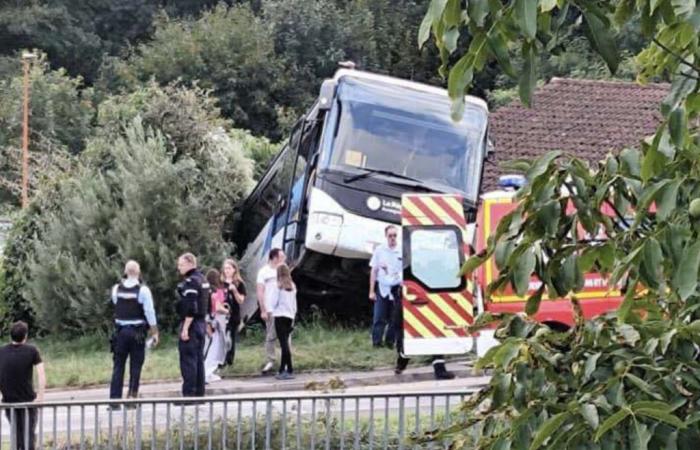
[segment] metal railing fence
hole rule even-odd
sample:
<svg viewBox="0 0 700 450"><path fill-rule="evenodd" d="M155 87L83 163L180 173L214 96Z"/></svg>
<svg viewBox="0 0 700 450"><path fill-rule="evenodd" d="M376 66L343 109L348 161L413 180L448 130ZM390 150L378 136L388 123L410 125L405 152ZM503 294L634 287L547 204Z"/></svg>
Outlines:
<svg viewBox="0 0 700 450"><path fill-rule="evenodd" d="M427 448L411 442L410 438L443 425L450 425L457 417L457 405L475 390L461 390L445 392L422 392L399 394L356 394L338 393L291 396L284 395L220 396L197 399L163 398L89 401L49 402L38 404L1 404L3 418L0 422L0 448L13 450L30 448L70 450L97 449L143 450L156 449L287 449L291 450L314 449L394 449ZM445 443L435 442L427 447L444 448Z"/></svg>

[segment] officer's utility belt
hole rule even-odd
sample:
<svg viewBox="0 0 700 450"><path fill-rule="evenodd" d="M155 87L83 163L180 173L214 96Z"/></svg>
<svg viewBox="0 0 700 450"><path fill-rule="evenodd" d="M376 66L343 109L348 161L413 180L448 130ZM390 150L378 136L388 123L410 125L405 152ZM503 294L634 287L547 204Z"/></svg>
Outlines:
<svg viewBox="0 0 700 450"><path fill-rule="evenodd" d="M133 324L121 324L115 323L115 325L117 329L126 328L145 328L146 326L146 324L145 323Z"/></svg>

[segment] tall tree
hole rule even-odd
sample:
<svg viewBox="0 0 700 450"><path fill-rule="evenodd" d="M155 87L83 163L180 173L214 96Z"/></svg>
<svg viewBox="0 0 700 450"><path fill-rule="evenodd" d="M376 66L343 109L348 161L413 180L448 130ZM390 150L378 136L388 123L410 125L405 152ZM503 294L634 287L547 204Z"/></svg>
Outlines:
<svg viewBox="0 0 700 450"><path fill-rule="evenodd" d="M44 54L40 54L38 60L33 63L30 73L30 151L32 165L30 189L35 190L43 176L53 173L55 169L66 169L68 154L76 154L82 150L85 140L92 132L92 122L96 116L92 90L84 86L81 78L70 77L64 69L50 70ZM15 70L13 76L0 80L0 163L0 202L5 201L15 204L19 202L22 118L23 110L23 76L18 63L11 65Z"/></svg>
<svg viewBox="0 0 700 450"><path fill-rule="evenodd" d="M577 449L581 448L694 449L700 437L697 408L700 388L696 375L700 369L700 322L697 312L700 301L700 204L699 133L695 125L700 110L700 8L695 1L657 0L552 0L474 1L466 2L433 0L420 33L421 42L432 32L446 63L453 52L459 58L449 71L449 89L456 117L462 112L461 98L477 73L492 59L518 82L521 101L529 103L537 74L539 55L549 52L580 26L592 46L613 73L621 62L615 34L625 24L634 23L645 44L637 57L639 81L663 76L672 79L670 93L660 106L664 120L654 135L640 143L640 149L626 149L592 167L574 156L555 151L534 161L514 161L510 167L524 172L529 183L519 192L519 208L504 218L485 252L470 259L464 268L467 272L495 255L501 274L485 292L485 296L509 283L522 296L534 276L542 285L527 301L526 312L532 315L546 298L570 297L577 325L567 333L559 333L519 316L506 318L497 334L503 341L483 358L479 366L495 369L489 386L465 403L466 420L439 435L453 438L453 448L522 448ZM585 322L577 298L588 270L610 275L610 287L622 287L625 299L617 312ZM456 37L467 29L472 38L468 47L456 46ZM522 55L522 67L513 67L508 50L515 49ZM482 325L491 319L481 316Z"/></svg>
<svg viewBox="0 0 700 450"><path fill-rule="evenodd" d="M274 95L278 81L284 75L280 70L279 61L274 52L271 30L246 6L227 7L221 4L196 20L180 20L162 16L158 19L153 37L149 43L138 46L123 72L143 81L153 78L163 84L178 80L189 85L196 84L206 89L211 89L225 115L233 121L236 127L249 129L258 134L266 134L274 138L281 138L277 123L277 102Z"/></svg>
<svg viewBox="0 0 700 450"><path fill-rule="evenodd" d="M63 67L73 76L80 75L90 83L94 80L103 55L118 55L130 45L134 45L149 37L153 31L152 22L158 11L165 10L171 17L195 16L219 3L233 3L222 0L121 0L117 2L110 0L6 0L0 4L0 55L12 55L24 48L37 48L47 53L50 63L57 68Z"/></svg>

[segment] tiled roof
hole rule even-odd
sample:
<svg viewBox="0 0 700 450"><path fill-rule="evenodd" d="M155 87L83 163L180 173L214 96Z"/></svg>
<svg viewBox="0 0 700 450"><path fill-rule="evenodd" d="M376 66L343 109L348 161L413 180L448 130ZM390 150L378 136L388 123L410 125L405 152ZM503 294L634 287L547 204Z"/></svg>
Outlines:
<svg viewBox="0 0 700 450"><path fill-rule="evenodd" d="M496 189L498 177L505 173L498 165L505 161L521 158L534 158L553 150L562 150L594 163L604 158L607 153L636 145L645 137L653 134L661 119L659 107L669 88L668 84L649 84L643 86L633 82L584 80L553 78L549 83L536 90L533 97L532 107L528 108L516 101L491 113L490 130L495 152L491 159L495 164L486 163L482 192Z"/></svg>

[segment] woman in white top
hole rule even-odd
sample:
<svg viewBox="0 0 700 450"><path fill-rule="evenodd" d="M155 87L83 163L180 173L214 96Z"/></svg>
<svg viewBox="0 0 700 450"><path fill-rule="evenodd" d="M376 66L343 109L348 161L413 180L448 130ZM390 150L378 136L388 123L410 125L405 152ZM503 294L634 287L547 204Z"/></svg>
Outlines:
<svg viewBox="0 0 700 450"><path fill-rule="evenodd" d="M290 336L293 329L295 315L297 311L296 288L291 276L291 271L287 265L283 264L277 268L277 291L275 297L273 311L275 330L280 344L281 352L281 362L277 379L285 380L294 378L290 345Z"/></svg>

